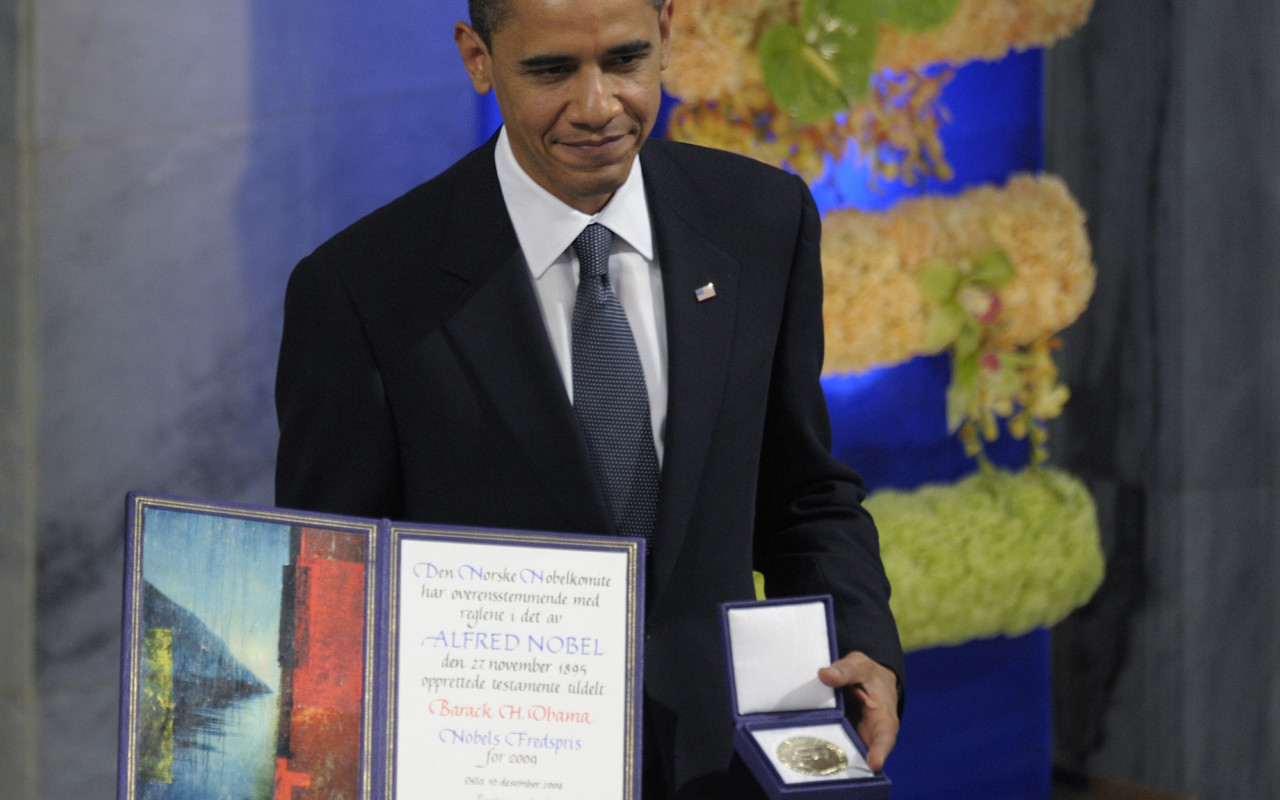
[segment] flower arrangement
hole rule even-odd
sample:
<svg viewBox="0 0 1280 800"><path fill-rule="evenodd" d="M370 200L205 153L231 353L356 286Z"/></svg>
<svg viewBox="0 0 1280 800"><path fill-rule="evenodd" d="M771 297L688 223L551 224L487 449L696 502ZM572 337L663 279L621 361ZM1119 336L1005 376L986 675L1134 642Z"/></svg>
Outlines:
<svg viewBox="0 0 1280 800"><path fill-rule="evenodd" d="M1012 267L1012 277L996 291L999 306L983 309L990 347L1007 348L1030 344L1063 329L1082 313L1092 293L1096 275L1082 211L1059 177L1014 175L1003 188L982 185L954 197L932 196L904 201L886 213L869 213L847 208L827 213L823 221L822 258L825 287L824 310L827 372L847 372L900 363L918 355L940 352L948 342L931 341L930 325L939 302L930 300L917 273L938 263L953 265L960 271L972 270L974 261L994 251L1002 253Z"/></svg>
<svg viewBox="0 0 1280 800"><path fill-rule="evenodd" d="M1001 418L1015 437L1029 439L1031 464L1038 465L1048 458L1046 421L1057 417L1068 396L1051 355L1057 344L1054 334L1075 320L1087 305L1096 277L1082 213L1059 178L1017 174L1002 188L982 185L954 198L934 196L905 201L887 213L873 214L852 210L833 211L825 217L822 255L825 288L824 313L828 372L856 371L950 350L953 377L947 395L948 430L959 433L968 455L977 456L984 469L983 444L999 438Z"/></svg>
<svg viewBox="0 0 1280 800"><path fill-rule="evenodd" d="M842 158L851 139L879 176L911 182L924 175L950 176L937 132L947 116L939 98L952 70L930 65L959 65L976 59L996 60L1010 51L1051 44L1083 24L1094 0L878 0L688 0L673 18L671 61L665 80L667 89L684 102L672 114L669 137L737 151L792 170L810 179L822 173L826 157Z"/></svg>
<svg viewBox="0 0 1280 800"><path fill-rule="evenodd" d="M944 63L956 66L975 60L996 61L1011 52L1049 46L1070 35L1086 22L1095 0L961 0L946 25L926 30L905 30L883 25L876 53L876 66L894 70L912 70L928 64Z"/></svg>
<svg viewBox="0 0 1280 800"><path fill-rule="evenodd" d="M948 424L984 468L955 484L874 493L865 501L880 528L882 557L894 590L892 605L907 650L999 635L1014 635L1057 622L1089 598L1102 580L1103 564L1094 505L1083 483L1045 465L1045 421L1058 415L1068 396L1052 359L1056 334L1083 313L1096 280L1083 213L1059 178L1017 174L1004 187L982 186L955 197L928 197L903 202L886 214L839 210L824 217L822 249L827 372L860 371L946 350L953 361L947 400ZM669 137L743 153L815 179L853 143L875 178L910 184L923 177L952 178L938 133L949 117L941 96L956 67L974 60L998 60L1011 51L1049 45L1084 24L1094 0L683 0L675 17L666 88L683 102L672 112ZM1032 468L1015 474L994 469L982 457L983 442L997 438L1001 420L1013 435L1030 439Z"/></svg>
<svg viewBox="0 0 1280 800"><path fill-rule="evenodd" d="M799 23L805 0L683 0L672 21L670 65L664 80L668 90L686 103L736 101L744 108L759 108L767 94L757 50L764 33L780 25ZM871 70L910 71L941 63L956 66L976 60L996 61L1011 51L1047 46L1077 30L1089 16L1094 0L959 0L949 17L939 25L922 30L897 28L885 21L879 23Z"/></svg>
<svg viewBox="0 0 1280 800"><path fill-rule="evenodd" d="M865 503L880 530L882 558L893 588L892 606L905 649L911 650L1001 635L1017 636L1039 626L1051 626L1088 600L1100 584L1104 571L1094 504L1086 487L1078 479L1051 467L1017 473L980 471L952 485L930 485L908 492L886 490L870 494Z"/></svg>

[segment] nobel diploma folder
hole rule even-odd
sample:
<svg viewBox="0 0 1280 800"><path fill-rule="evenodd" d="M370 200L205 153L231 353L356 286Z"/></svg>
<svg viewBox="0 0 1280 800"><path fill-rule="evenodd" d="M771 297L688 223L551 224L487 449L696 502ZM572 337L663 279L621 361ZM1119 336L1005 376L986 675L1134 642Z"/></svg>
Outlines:
<svg viewBox="0 0 1280 800"><path fill-rule="evenodd" d="M128 500L118 791L120 800L202 800L206 798L356 798L370 800L420 796L425 785L438 797L639 798L643 544L634 539L426 526L134 494Z"/></svg>

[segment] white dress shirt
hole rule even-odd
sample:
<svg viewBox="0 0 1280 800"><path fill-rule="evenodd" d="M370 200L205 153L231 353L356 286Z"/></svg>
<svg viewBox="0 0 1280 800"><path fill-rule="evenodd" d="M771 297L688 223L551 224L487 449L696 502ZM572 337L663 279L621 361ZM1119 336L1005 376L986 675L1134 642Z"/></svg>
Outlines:
<svg viewBox="0 0 1280 800"><path fill-rule="evenodd" d="M610 284L629 321L645 377L658 462L662 463L667 400L667 348L661 271L655 252L639 157L635 161L627 179L601 211L592 216L572 208L540 186L518 165L504 127L497 142L495 158L501 192L534 284L546 329L571 401L573 396L571 341L572 316L577 292L579 264L571 244L590 222L598 222L614 233L608 268Z"/></svg>

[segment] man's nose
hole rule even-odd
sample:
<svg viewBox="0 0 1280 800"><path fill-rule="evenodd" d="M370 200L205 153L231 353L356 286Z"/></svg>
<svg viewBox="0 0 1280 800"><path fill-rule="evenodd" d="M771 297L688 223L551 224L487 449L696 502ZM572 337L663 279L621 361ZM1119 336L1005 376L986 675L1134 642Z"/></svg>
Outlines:
<svg viewBox="0 0 1280 800"><path fill-rule="evenodd" d="M570 111L570 121L574 124L592 128L601 128L621 112L622 105L617 95L613 80L605 72L588 70L581 75L580 84Z"/></svg>

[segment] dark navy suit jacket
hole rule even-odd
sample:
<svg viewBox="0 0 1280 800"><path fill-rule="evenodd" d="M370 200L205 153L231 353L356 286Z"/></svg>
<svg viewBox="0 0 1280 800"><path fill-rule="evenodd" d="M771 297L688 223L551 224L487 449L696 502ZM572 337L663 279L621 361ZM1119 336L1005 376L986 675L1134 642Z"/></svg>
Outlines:
<svg viewBox="0 0 1280 800"><path fill-rule="evenodd" d="M651 544L645 649L646 797L716 797L733 750L717 604L753 598L752 569L763 571L769 596L832 593L841 653L859 649L902 675L902 658L873 522L862 508L863 486L857 474L829 456L829 422L819 380L822 357L820 221L808 189L800 179L737 155L651 139L640 155L664 288L668 345L669 401L658 517ZM436 177L342 231L299 264L289 283L276 395L281 437L277 469L278 506L408 521L588 533L608 531L609 523L498 184L491 141ZM699 303L694 291L712 282L716 297Z"/></svg>

